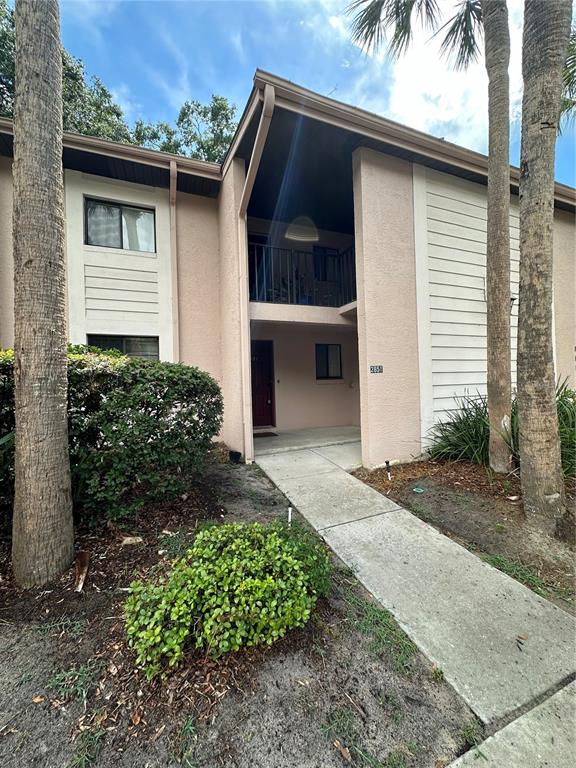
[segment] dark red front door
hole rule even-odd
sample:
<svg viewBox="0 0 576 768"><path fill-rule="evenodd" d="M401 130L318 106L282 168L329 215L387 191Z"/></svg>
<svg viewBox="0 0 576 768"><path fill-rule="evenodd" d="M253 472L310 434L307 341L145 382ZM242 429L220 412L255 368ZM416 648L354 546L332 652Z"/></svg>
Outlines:
<svg viewBox="0 0 576 768"><path fill-rule="evenodd" d="M253 340L251 344L252 399L253 417L253 427L275 426L274 391L274 374L273 341L267 341Z"/></svg>

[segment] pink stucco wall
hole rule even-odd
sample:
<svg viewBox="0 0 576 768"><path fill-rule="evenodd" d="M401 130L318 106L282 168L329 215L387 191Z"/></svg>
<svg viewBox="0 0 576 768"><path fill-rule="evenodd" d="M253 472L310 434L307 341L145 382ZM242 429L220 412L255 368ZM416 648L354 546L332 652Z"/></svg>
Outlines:
<svg viewBox="0 0 576 768"><path fill-rule="evenodd" d="M355 327L346 328L289 323L259 323L253 323L251 339L272 340L274 347L276 425L277 429L298 429L312 427L359 425L358 353ZM328 343L341 344L343 380L316 381L315 352L315 343Z"/></svg>
<svg viewBox="0 0 576 768"><path fill-rule="evenodd" d="M362 455L364 466L371 467L381 465L387 460L405 460L420 453L420 409L412 175L412 167L410 163L362 148L353 155L353 170L358 310L359 368L361 411ZM371 365L383 365L383 373L370 373Z"/></svg>
<svg viewBox="0 0 576 768"><path fill-rule="evenodd" d="M220 284L221 387L225 405L222 438L230 448L245 453L245 419L243 395L243 349L242 334L248 334L247 321L242 312L240 290L247 290L247 282L244 277L241 284L240 256L241 250L241 228L238 214L245 175L244 162L236 158L231 164L223 180L218 202L219 206ZM197 299L203 306L202 282L197 287ZM204 332L199 328L198 333Z"/></svg>
<svg viewBox="0 0 576 768"><path fill-rule="evenodd" d="M220 382L222 377L221 354L221 318L219 232L218 201L203 197L178 192L177 203L177 240L178 244L177 263L178 272L180 359L184 363L196 366L208 372Z"/></svg>

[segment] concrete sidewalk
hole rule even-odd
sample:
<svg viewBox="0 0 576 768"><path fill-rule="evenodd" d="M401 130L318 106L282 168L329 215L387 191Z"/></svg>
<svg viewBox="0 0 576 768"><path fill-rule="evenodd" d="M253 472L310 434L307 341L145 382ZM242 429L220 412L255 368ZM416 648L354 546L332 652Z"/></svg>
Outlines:
<svg viewBox="0 0 576 768"><path fill-rule="evenodd" d="M258 464L347 565L353 569L361 582L392 614L425 655L442 669L444 675L484 723L494 724L563 686L576 671L576 619L491 566L381 494L351 476L319 448L259 457ZM572 709L565 714L567 725L573 717L574 703L573 696L563 705Z"/></svg>

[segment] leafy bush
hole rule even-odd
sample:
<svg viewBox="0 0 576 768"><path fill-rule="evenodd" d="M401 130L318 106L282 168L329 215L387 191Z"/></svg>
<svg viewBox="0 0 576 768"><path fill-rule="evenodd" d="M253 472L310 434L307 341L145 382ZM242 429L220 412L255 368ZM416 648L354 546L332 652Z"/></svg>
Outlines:
<svg viewBox="0 0 576 768"><path fill-rule="evenodd" d="M213 657L248 646L273 643L284 635L289 628L304 626L318 597L328 591L330 580L330 562L324 549L305 531L297 526L240 524L215 525L201 529L184 558L175 561L169 572L155 583L134 582L125 605L126 626L130 646L136 650L138 664L143 665L149 679L180 662L187 647L202 649Z"/></svg>
<svg viewBox="0 0 576 768"><path fill-rule="evenodd" d="M466 461L485 465L489 465L489 426L487 397L479 395L457 398L457 409L452 414L449 420L434 425L430 433L431 443L428 450L432 458ZM556 394L560 436L562 464L564 475L568 477L576 477L576 392L570 389L565 382L558 385ZM515 462L519 465L518 419L516 398L512 401L511 432L508 439Z"/></svg>
<svg viewBox="0 0 576 768"><path fill-rule="evenodd" d="M207 373L185 365L130 358L116 353L93 352L77 346L68 352L68 406L70 454L75 508L110 517L117 517L134 510L149 500L180 491L192 473L200 468L213 438L219 431L222 413L222 399L218 385ZM14 446L13 351L0 351L0 486L6 490L5 502L9 502L13 484L13 462Z"/></svg>

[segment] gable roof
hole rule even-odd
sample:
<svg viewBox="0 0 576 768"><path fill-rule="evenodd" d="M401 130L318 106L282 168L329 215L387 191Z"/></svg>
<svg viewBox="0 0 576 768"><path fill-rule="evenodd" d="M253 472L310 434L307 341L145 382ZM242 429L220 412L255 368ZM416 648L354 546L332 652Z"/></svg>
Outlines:
<svg viewBox="0 0 576 768"><path fill-rule="evenodd" d="M365 110L322 95L258 68L253 80L253 87L227 154L220 164L73 133L64 133L64 166L70 168L156 186L168 187L170 163L176 161L178 168L178 190L213 197L217 196L222 178L233 158L239 156L249 161L266 85L274 87L276 107L347 131L355 135L357 146L366 146L481 183L486 184L488 161L487 156L403 125ZM557 207L576 212L576 189L567 185L555 183L555 203ZM11 155L13 126L11 120L0 117L0 154ZM511 191L518 192L519 169L511 165Z"/></svg>

